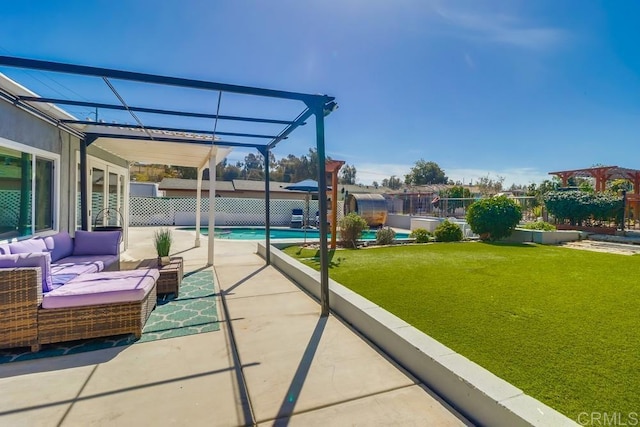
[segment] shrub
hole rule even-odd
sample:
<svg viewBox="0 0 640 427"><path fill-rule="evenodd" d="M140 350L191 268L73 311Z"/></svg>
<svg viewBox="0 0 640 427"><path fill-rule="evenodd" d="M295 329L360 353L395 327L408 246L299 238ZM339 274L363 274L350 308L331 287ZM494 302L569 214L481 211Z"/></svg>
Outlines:
<svg viewBox="0 0 640 427"><path fill-rule="evenodd" d="M171 229L165 228L161 228L154 233L154 245L157 252L158 257L165 257L169 256L171 244L172 244L172 233Z"/></svg>
<svg viewBox="0 0 640 427"><path fill-rule="evenodd" d="M551 231L557 229L554 225L544 221L536 221L534 222L528 223L520 227L525 229L534 230Z"/></svg>
<svg viewBox="0 0 640 427"><path fill-rule="evenodd" d="M461 228L457 224L444 220L436 229L434 233L437 241L442 242L446 242L461 241L463 237Z"/></svg>
<svg viewBox="0 0 640 427"><path fill-rule="evenodd" d="M423 228L418 228L411 231L409 238L415 238L417 243L426 243L430 241L433 234L427 230Z"/></svg>
<svg viewBox="0 0 640 427"><path fill-rule="evenodd" d="M393 243L395 239L396 234L394 230L389 227L385 228L380 228L376 233L376 244L381 245L388 245Z"/></svg>
<svg viewBox="0 0 640 427"><path fill-rule="evenodd" d="M352 212L342 218L339 223L340 231L340 239L344 246L355 248L357 247L357 240L361 237L362 231L368 228L366 220L354 212Z"/></svg>
<svg viewBox="0 0 640 427"><path fill-rule="evenodd" d="M471 228L474 233L480 235L481 240L498 240L510 236L522 217L521 208L513 201L504 196L499 196L480 200L473 203L469 208L466 215L466 219Z"/></svg>
<svg viewBox="0 0 640 427"><path fill-rule="evenodd" d="M549 212L557 219L562 222L568 221L573 225L581 225L589 219L597 221L614 221L618 219L623 207L622 198L614 195L600 193L594 194L576 190L570 191L560 191L550 192L545 195L545 204Z"/></svg>

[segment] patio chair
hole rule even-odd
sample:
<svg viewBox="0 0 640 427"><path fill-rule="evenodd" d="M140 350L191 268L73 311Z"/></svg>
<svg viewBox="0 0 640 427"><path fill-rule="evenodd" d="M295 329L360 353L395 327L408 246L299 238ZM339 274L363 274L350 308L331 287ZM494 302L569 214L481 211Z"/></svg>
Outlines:
<svg viewBox="0 0 640 427"><path fill-rule="evenodd" d="M290 227L293 228L302 228L304 219L304 216L303 209L297 208L293 208L292 211L291 222Z"/></svg>
<svg viewBox="0 0 640 427"><path fill-rule="evenodd" d="M320 218L319 211L316 211L315 220L315 227L318 228L320 227ZM327 216L327 226L331 226L329 225L331 224L329 216Z"/></svg>

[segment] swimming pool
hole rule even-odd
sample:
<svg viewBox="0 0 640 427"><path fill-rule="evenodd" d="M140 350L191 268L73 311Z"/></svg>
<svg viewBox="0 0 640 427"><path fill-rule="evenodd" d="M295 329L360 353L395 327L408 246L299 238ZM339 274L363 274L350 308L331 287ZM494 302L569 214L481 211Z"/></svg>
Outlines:
<svg viewBox="0 0 640 427"><path fill-rule="evenodd" d="M240 240L262 240L266 238L265 227L221 227L215 229L215 238L219 239ZM301 240L305 238L305 229L278 228L270 228L270 239L294 239ZM319 239L319 230L315 229L306 229L306 239ZM376 230L368 231L363 232L361 240L375 240L376 236ZM409 237L408 233L396 232L396 239L405 239ZM203 226L200 230L203 235L208 235L208 228ZM184 230L196 231L194 227L180 228Z"/></svg>

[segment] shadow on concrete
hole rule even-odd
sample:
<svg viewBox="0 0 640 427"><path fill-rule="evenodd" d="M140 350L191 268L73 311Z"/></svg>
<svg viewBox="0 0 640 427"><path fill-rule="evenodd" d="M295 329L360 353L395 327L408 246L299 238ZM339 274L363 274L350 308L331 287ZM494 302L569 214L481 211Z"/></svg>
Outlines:
<svg viewBox="0 0 640 427"><path fill-rule="evenodd" d="M223 295L229 295L232 291L252 278L267 268L267 267L268 266L264 265L259 268L253 272L235 283L225 290L221 289L220 292Z"/></svg>
<svg viewBox="0 0 640 427"><path fill-rule="evenodd" d="M329 317L320 317L313 332L289 387L274 421L274 426L287 426L289 422L289 417L292 415L299 396L307 376Z"/></svg>

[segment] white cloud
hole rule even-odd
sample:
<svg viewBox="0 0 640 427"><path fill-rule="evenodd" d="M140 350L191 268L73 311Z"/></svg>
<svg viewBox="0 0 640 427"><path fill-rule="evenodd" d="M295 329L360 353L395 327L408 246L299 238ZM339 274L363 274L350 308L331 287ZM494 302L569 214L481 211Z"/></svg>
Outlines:
<svg viewBox="0 0 640 427"><path fill-rule="evenodd" d="M569 38L566 30L544 26L538 26L524 22L519 18L503 14L478 13L457 11L441 3L433 7L436 14L452 26L456 27L456 31L452 34L456 36L474 40L507 45L534 50L545 50L557 47L565 42Z"/></svg>
<svg viewBox="0 0 640 427"><path fill-rule="evenodd" d="M245 151L240 149L240 150L234 148L229 154L226 159L227 159L227 164L231 165L235 165L237 161L244 162L245 157L249 154L252 153L257 155L259 153L255 150Z"/></svg>
<svg viewBox="0 0 640 427"><path fill-rule="evenodd" d="M466 63L471 69L475 69L476 67L475 63L469 53L464 52L464 59Z"/></svg>

